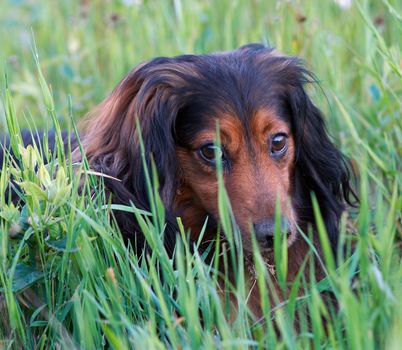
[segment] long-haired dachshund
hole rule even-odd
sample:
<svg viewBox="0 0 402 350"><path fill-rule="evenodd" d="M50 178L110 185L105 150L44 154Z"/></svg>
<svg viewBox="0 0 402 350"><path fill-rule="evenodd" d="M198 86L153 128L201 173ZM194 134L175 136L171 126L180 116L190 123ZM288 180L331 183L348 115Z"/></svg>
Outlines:
<svg viewBox="0 0 402 350"><path fill-rule="evenodd" d="M309 225L315 225L311 194L316 196L333 250L337 248L339 219L346 203L351 203L354 193L349 184L350 178L347 162L328 136L320 110L313 104L305 90L305 85L314 81L313 75L305 69L299 59L281 55L273 49L257 44L250 44L233 51L201 55L185 55L172 58L157 58L139 65L124 78L111 94L90 116L83 139L86 156L94 169L117 178L121 181L104 178L115 202L128 204L132 201L138 208L149 208L143 164L136 126L138 121L144 142L146 160L150 168L152 158L155 163L160 183L160 193L167 210L168 225L165 240L168 249L174 250L175 217L180 216L186 228L190 229L192 238L197 239L207 217L208 224L204 239L212 239L216 234L219 221L218 208L218 186L215 155L219 155L223 169L224 181L236 222L242 233L242 245L246 255L252 250L251 235L255 234L263 256L272 256L275 208L278 197L282 216L282 225L287 233L289 279L294 278L310 248L298 233L298 227L307 232ZM141 248L145 246L133 215L116 211L117 219L125 236L133 238ZM258 312L258 292L251 296L252 308ZM217 150L217 122L219 126L221 147Z"/></svg>
<svg viewBox="0 0 402 350"><path fill-rule="evenodd" d="M218 206L218 187L215 155L219 156L222 164L224 181L236 222L242 233L242 245L246 254L252 250L251 235L255 234L263 256L272 254L276 203L278 199L288 243L289 279L293 278L310 248L298 234L298 227L307 232L308 226L315 226L311 194L316 196L332 247L337 249L339 216L353 196L347 162L328 136L320 110L313 104L305 90L305 85L315 80L298 58L283 56L273 49L257 44L250 44L233 51L201 55L184 55L172 58L155 58L136 67L123 79L107 99L92 112L83 133L82 140L86 156L93 169L121 180L105 177L105 183L114 203L134 204L138 207L148 209L149 203L137 127L137 119L144 142L146 162L150 168L153 159L157 169L160 185L160 193L167 210L168 227L165 237L166 247L172 252L174 245L176 216L181 217L186 228L191 230L191 237L196 240L207 217L208 223L205 238L215 237L219 223ZM117 220L124 235L136 242L137 247L143 248L145 243L133 215L116 211ZM217 122L219 126L221 147L216 148ZM75 151L75 158L80 159L79 151Z"/></svg>

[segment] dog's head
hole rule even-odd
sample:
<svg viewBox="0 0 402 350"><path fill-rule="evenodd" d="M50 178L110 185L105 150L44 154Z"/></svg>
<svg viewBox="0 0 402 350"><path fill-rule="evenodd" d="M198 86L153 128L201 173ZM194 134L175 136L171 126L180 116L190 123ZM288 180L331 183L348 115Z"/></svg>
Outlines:
<svg viewBox="0 0 402 350"><path fill-rule="evenodd" d="M121 183L108 183L111 191L122 202L131 200L137 205L147 208L148 198L136 126L137 117L144 142L146 162L154 161L158 172L161 195L168 210L183 218L184 224L191 229L193 237L199 233L207 217L209 217L209 228L214 231L218 222L218 186L216 170L216 155L220 157L225 185L237 224L241 230L244 249L251 250L251 234L255 234L263 250L270 250L273 244L274 222L276 203L280 206L283 227L288 236L289 246L296 240L298 224L305 228L307 223L314 223L310 194L315 192L332 245L336 246L339 217L350 194L348 169L343 157L328 137L320 111L315 107L305 91L305 84L315 80L297 58L284 56L261 45L251 44L234 51L205 55L186 55L173 58L158 58L142 64L129 73L106 100L98 108L86 131L84 145L91 164L99 170L121 179ZM220 147L216 146L218 124L219 128Z"/></svg>

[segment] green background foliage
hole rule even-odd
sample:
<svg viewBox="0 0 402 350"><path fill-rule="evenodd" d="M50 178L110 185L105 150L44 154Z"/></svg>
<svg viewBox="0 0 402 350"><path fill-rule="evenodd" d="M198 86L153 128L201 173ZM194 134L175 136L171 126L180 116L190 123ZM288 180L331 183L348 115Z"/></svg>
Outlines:
<svg viewBox="0 0 402 350"><path fill-rule="evenodd" d="M401 261L402 161L402 3L397 0L353 1L351 7L343 7L334 1L192 0L59 1L0 0L0 81L1 85L0 130L18 131L19 127L40 128L69 128L104 98L135 65L152 57L229 50L250 42L261 42L274 46L284 54L300 56L319 79L320 86L311 86L311 94L325 115L330 133L343 152L350 158L357 174L356 187L361 198L360 209L349 209L341 226L341 240L354 248L353 256L339 254L339 267L335 270L328 255L324 257L329 272L324 285L297 280L293 288L305 287L306 297L300 301L294 294L285 305L271 308L273 301L263 294L264 320L256 320L248 311L241 262L236 260L239 270L232 292L236 295L238 306L236 314L229 312L227 299L220 297L215 266L203 263L203 257L190 251L184 230L173 263L162 246L164 211L156 190L152 213L144 213L133 208L120 208L136 215L152 248L148 258L139 260L123 242L112 220L99 176L84 174L84 191L78 193L79 178L68 159L70 155L58 149L59 159L46 166L36 149L23 149L18 136L14 137L13 144L20 163L6 162L8 169L0 174L0 267L1 346L12 348L160 348L335 348L356 349L399 348L402 341L402 265ZM12 174L19 183L25 203L15 206L3 194ZM324 303L320 291L329 288L335 293L339 308L334 309ZM269 274L257 251L254 263L262 285ZM224 226L232 229L226 196L221 196L221 213ZM295 330L293 321L296 315L300 325ZM156 187L155 179L150 179L151 186Z"/></svg>

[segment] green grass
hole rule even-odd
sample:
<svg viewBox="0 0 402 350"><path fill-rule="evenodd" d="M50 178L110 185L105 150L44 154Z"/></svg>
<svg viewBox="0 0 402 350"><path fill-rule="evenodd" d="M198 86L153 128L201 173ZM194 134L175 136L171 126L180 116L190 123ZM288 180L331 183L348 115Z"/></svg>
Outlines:
<svg viewBox="0 0 402 350"><path fill-rule="evenodd" d="M399 349L402 342L402 265L401 254L402 218L402 50L402 3L398 1L358 1L349 9L342 9L331 0L285 1L202 1L176 0L134 1L131 7L120 1L57 1L3 0L0 4L0 65L1 83L0 130L9 130L20 166L7 159L8 168L0 174L0 347L33 349L62 348L138 348L270 348ZM140 259L123 242L111 216L111 208L104 196L101 178L87 170L84 162L80 165L70 164L70 154L58 147L49 165L44 165L38 148L47 149L46 145L23 149L18 134L21 127L75 130L75 122L101 100L133 66L154 56L229 50L249 42L270 43L286 54L301 56L319 78L322 89L311 89L314 99L327 116L328 128L342 151L350 157L357 171L357 186L361 200L360 209L347 212L341 225L341 239L347 247L354 246L353 254L338 252L339 266L335 268L330 255L323 256L328 275L325 281L318 283L296 279L288 302L279 305L262 294L263 320L254 320L245 303L247 296L242 259L234 259L231 253L239 244L222 183L219 197L222 226L229 235L229 252L223 257L224 265L236 267L235 281L225 286L234 293L238 303L237 314L230 311L227 294L222 297L216 260L206 264L203 256L191 250L183 228L174 258L170 259L162 245L164 210L157 192L151 190L156 184L150 168L150 189L154 194L151 214L132 208L115 208L134 211L152 248L146 257ZM14 207L3 194L12 174L19 183L26 205ZM256 249L254 260L260 286L271 276ZM324 303L322 292L331 288L339 304L338 310ZM286 275L286 256L277 244L281 275ZM305 298L297 298L297 289L306 289ZM295 317L300 320L299 330L292 327ZM80 177L82 173L84 189L78 193Z"/></svg>

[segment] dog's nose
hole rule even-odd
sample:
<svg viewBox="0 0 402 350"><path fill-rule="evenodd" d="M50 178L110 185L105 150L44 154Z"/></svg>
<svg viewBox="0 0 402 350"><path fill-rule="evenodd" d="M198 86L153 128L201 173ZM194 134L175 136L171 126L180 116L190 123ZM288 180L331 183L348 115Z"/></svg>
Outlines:
<svg viewBox="0 0 402 350"><path fill-rule="evenodd" d="M254 223L254 230L257 240L263 247L268 248L273 248L274 243L275 221L272 219L265 219ZM287 231L288 224L288 220L284 218L281 218L281 231Z"/></svg>

